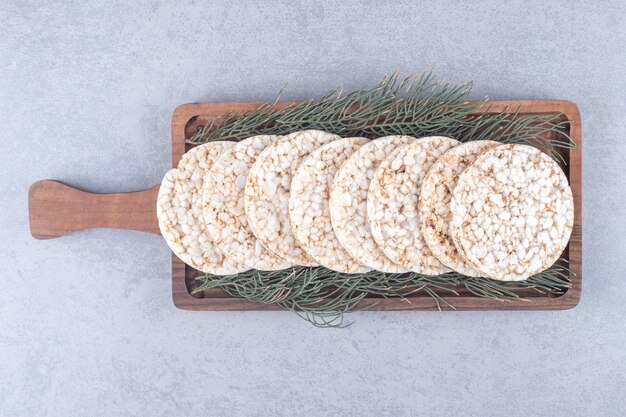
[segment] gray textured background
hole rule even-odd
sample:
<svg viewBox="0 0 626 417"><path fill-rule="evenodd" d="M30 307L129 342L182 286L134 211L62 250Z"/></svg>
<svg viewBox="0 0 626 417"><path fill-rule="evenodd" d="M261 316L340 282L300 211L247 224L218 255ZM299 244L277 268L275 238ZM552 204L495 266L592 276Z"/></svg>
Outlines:
<svg viewBox="0 0 626 417"><path fill-rule="evenodd" d="M626 176L625 81L626 9L620 1L551 2L512 1L478 5L453 0L419 5L406 0L389 4L342 2L335 5L293 1L225 5L183 1L111 2L86 7L79 1L72 3L3 1L0 7L0 220L0 416L135 415L380 415L501 415L516 416L623 415L626 366L625 235ZM27 189L36 180L52 177L95 192L132 191L156 185L170 164L169 117L177 104L207 100L266 100L288 81L287 100L316 96L341 83L350 88L371 84L397 68L405 73L436 67L449 81L475 80L475 97L489 94L491 98L566 99L578 102L584 120L584 292L579 307L565 312L354 313L355 325L344 331L315 329L291 313L189 312L175 310L171 300L169 251L161 237L125 231L89 230L51 241L33 241L28 232Z"/></svg>

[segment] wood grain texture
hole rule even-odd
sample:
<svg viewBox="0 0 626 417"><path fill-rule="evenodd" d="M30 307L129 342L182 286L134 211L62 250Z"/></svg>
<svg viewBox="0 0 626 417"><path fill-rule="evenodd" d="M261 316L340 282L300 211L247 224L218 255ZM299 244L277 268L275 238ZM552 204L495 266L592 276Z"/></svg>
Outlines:
<svg viewBox="0 0 626 417"><path fill-rule="evenodd" d="M29 190L29 218L31 234L38 239L49 239L62 236L75 231L90 228L112 228L125 229L160 234L156 215L156 202L159 185L147 190L135 192L110 194L99 194L86 192L54 180L44 180L34 183Z"/></svg>
<svg viewBox="0 0 626 417"><path fill-rule="evenodd" d="M527 301L504 301L487 299L474 296L466 291L460 290L460 296L444 297L458 310L564 310L576 306L580 300L582 287L582 180L581 175L582 153L582 134L580 113L575 103L559 100L523 100L521 101L491 101L485 110L491 113L516 110L521 106L523 114L550 114L565 113L565 119L573 121L566 131L578 145L576 149L561 152L567 164L562 166L569 179L573 192L575 208L575 217L574 226L570 242L563 255L568 260L571 273L572 288L560 296L541 294L531 290L518 291ZM172 255L172 288L174 304L182 310L280 310L276 305L266 305L232 297L217 289L191 295L196 286L195 278L199 273L185 264L176 257ZM192 147L184 141L193 135L197 129L213 117L229 112L240 112L254 109L265 103L255 102L237 102L221 103L194 103L182 105L176 108L172 117L172 158L173 166L177 165L183 153ZM372 310L438 310L439 308L432 298L426 294L418 293L404 300L372 297L366 299L359 305ZM284 101L282 107L293 103Z"/></svg>

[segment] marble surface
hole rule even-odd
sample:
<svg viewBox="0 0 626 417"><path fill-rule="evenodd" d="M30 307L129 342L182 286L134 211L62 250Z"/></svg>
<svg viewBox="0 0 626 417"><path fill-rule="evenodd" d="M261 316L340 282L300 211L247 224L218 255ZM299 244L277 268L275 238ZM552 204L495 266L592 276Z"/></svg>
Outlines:
<svg viewBox="0 0 626 417"><path fill-rule="evenodd" d="M621 1L549 1L464 2L449 0L427 4L403 0L390 3L343 1L336 4L299 1L236 2L158 1L59 2L4 0L0 5L0 214L0 416L140 416L212 415L245 416L287 415L396 416L412 415L523 416L623 416L626 379L626 210L626 130L624 120L626 112L626 8ZM453 81L475 80L474 95L503 99L567 99L578 103L582 112L584 145L584 291L579 307L563 312L360 313L350 316L357 323L344 331L316 329L287 312L186 312L175 309L171 299L169 250L160 236L113 230L88 230L50 241L34 241L28 231L27 191L31 182L51 177L94 192L132 191L154 186L168 168L170 159L169 118L175 106L188 101L269 100L287 82L286 100L316 96L342 83L349 89L371 84L396 69L406 72L437 68L443 78Z"/></svg>

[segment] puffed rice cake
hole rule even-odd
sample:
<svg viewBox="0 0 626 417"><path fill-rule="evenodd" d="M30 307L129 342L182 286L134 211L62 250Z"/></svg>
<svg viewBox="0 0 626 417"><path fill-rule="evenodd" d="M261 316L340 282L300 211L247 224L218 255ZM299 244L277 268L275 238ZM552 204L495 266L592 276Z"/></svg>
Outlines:
<svg viewBox="0 0 626 417"><path fill-rule="evenodd" d="M452 220L450 226L450 234L457 248L473 266L490 278L505 281L520 281L548 268L555 263L568 243L574 220L574 208L572 192L565 175L557 163L547 155L536 148L525 145L503 145L488 150L482 154L461 173L451 199Z"/></svg>
<svg viewBox="0 0 626 417"><path fill-rule="evenodd" d="M297 243L291 229L289 218L289 194L292 176L304 158L316 148L339 138L339 136L318 130L306 130L279 137L259 154L248 175L245 190L245 209L249 227L263 246L280 257L294 264L305 266L314 266L318 265Z"/></svg>
<svg viewBox="0 0 626 417"><path fill-rule="evenodd" d="M339 242L350 255L359 262L373 269L387 273L403 273L409 271L390 260L380 249L373 238L367 216L367 192L372 178L381 161L398 147L417 139L409 136L387 136L374 140L358 149L352 156L347 159L338 171L334 178L330 193L329 206L332 225Z"/></svg>
<svg viewBox="0 0 626 417"><path fill-rule="evenodd" d="M205 179L203 194L203 213L208 232L216 246L235 263L244 264L254 269L268 271L284 269L293 265L264 248L259 242L248 226L245 212L244 199L246 180L251 167L260 153L277 138L272 135L259 135L242 140L223 152L212 166Z"/></svg>
<svg viewBox="0 0 626 417"><path fill-rule="evenodd" d="M232 146L232 142L215 142L195 147L183 155L177 169L173 169L167 172L162 182L157 199L157 216L161 233L174 254L187 264L200 271L217 275L227 275L239 273L249 269L245 265L234 263L229 259L215 246L207 233L202 211L202 186L207 171L222 151Z"/></svg>
<svg viewBox="0 0 626 417"><path fill-rule="evenodd" d="M432 136L418 139L412 143L399 147L385 158L375 172L368 189L367 206L367 215L372 235L379 247L389 259L408 270L428 275L436 275L449 272L448 268L435 257L421 235L419 228L418 207L418 198L423 178L430 167L445 151L459 144L455 139L441 136Z"/></svg>
<svg viewBox="0 0 626 417"><path fill-rule="evenodd" d="M334 176L341 165L359 148L370 141L364 138L342 138L326 144L313 151L300 165L292 179L289 200L289 213L292 230L298 244L316 261L323 266L342 273L364 273L372 270L358 262L340 245L332 227L328 199Z"/></svg>
<svg viewBox="0 0 626 417"><path fill-rule="evenodd" d="M418 210L419 226L424 240L431 250L433 254L439 261L452 270L467 276L476 277L484 275L466 262L456 249L449 232L451 218L450 201L460 173L483 152L502 143L494 141L482 140L464 143L448 150L430 167L423 180L418 201Z"/></svg>

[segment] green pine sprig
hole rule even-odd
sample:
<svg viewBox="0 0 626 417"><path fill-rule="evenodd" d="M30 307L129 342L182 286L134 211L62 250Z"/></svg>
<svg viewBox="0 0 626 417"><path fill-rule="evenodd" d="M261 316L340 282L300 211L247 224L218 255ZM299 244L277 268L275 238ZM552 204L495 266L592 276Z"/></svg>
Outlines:
<svg viewBox="0 0 626 417"><path fill-rule="evenodd" d="M569 122L563 114L525 115L522 107L490 113L489 100L468 101L472 83L457 85L440 83L431 73L399 79L397 72L376 86L344 94L340 87L319 99L311 99L281 108L278 104L282 91L274 101L249 112L224 114L211 120L187 141L196 144L220 140L240 140L259 134L284 134L303 129L321 129L344 137L357 136L374 138L390 135L404 135L415 136L440 135L453 137L463 142L488 139L508 143L528 144L539 147L565 164L558 150L575 148L576 144L565 132ZM230 276L203 275L197 278L199 284L193 294L199 294L209 289L220 288L230 295L265 304L273 304L295 312L318 327L345 327L344 313L362 309L362 302L369 294L385 298L396 297L408 300L410 295L421 291L432 297L438 308L452 308L461 288L478 297L507 301L525 301L516 291L530 289L542 293L561 294L571 286L565 260L561 260L549 269L520 282L502 282L489 279L468 277L455 273L432 276L413 273L403 274L387 274L375 271L357 275L343 274L321 267L297 267L271 272L253 270Z"/></svg>
<svg viewBox="0 0 626 417"><path fill-rule="evenodd" d="M350 324L344 321L344 314L363 309L359 305L368 295L409 300L409 296L422 291L432 297L439 309L446 307L454 310L453 298L460 296L458 290L464 288L476 296L504 301L528 301L517 294L516 290L531 289L541 293L562 294L571 284L565 260L561 260L553 266L523 281L502 282L480 277L469 277L454 273L432 276L414 273L390 274L374 271L362 274L344 274L321 267L294 267L279 271L264 271L252 270L229 276L203 275L196 278L198 286L192 293L198 295L209 289L220 288L230 295L265 304L275 304L287 310L295 312L318 327L343 327Z"/></svg>
<svg viewBox="0 0 626 417"><path fill-rule="evenodd" d="M522 115L522 108L504 110L498 113L490 113L489 103L487 99L472 102L468 100L471 90L471 82L459 85L439 83L431 73L399 79L397 73L380 81L377 86L344 94L342 88L337 88L318 100L310 99L281 108L277 106L281 93L277 97L275 101L264 105L255 110L242 113L229 113L212 119L187 141L194 145L219 140L241 140L254 135L267 134L284 134L303 129L321 129L344 137L357 136L372 138L390 135L403 135L416 136L439 135L450 136L462 141L488 139L510 143L534 144L544 149L556 158L562 159L558 153L558 148L575 148L575 143L565 132L568 122L562 114L550 115Z"/></svg>

